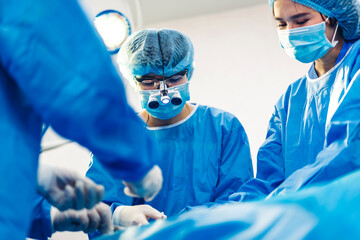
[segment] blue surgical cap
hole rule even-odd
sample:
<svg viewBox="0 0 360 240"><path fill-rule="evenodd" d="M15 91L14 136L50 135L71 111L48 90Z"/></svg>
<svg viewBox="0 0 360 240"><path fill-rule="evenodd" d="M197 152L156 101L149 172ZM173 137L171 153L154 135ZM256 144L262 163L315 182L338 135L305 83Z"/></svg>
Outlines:
<svg viewBox="0 0 360 240"><path fill-rule="evenodd" d="M118 57L118 62L121 73L133 84L133 76L142 76L151 73L158 75L171 76L186 69L188 70L188 79L190 79L193 71L194 48L189 38L183 34L175 30L165 29L146 29L133 33L125 42L121 47Z"/></svg>
<svg viewBox="0 0 360 240"><path fill-rule="evenodd" d="M344 39L348 40L352 40L360 38L360 0L291 0L303 5L311 8L331 18L336 18L339 24L343 31L343 35ZM269 0L272 7L276 0Z"/></svg>

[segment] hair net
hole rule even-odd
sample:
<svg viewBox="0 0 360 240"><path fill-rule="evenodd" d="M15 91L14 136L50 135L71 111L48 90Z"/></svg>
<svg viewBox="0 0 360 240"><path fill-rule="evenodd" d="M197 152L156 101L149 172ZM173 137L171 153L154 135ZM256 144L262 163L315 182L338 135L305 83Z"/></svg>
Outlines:
<svg viewBox="0 0 360 240"><path fill-rule="evenodd" d="M186 69L188 69L188 79L190 79L193 71L193 61L194 51L193 46L189 38L183 34L177 31L168 29L162 29L158 30L152 29L137 31L131 35L121 47L118 57L118 62L121 73L134 85L133 76L140 75L140 76L152 73L158 75L170 76Z"/></svg>
<svg viewBox="0 0 360 240"><path fill-rule="evenodd" d="M343 31L343 37L347 40L351 40L360 38L360 0L291 0L293 1L311 8L331 18L335 18L338 20L339 24ZM276 0L269 0L272 7Z"/></svg>

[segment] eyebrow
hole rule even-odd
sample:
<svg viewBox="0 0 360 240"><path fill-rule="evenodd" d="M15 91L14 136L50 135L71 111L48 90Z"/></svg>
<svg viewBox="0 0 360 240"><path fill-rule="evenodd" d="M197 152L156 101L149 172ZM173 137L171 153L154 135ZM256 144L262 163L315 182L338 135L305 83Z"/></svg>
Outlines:
<svg viewBox="0 0 360 240"><path fill-rule="evenodd" d="M161 78L153 78L156 76L150 75L145 75L141 76L134 76L134 78L137 82L141 82L145 80L151 79L155 80L160 81L163 79ZM164 78L168 79L174 76L179 75L185 76L187 74L188 70L187 69L183 70L170 76Z"/></svg>
<svg viewBox="0 0 360 240"><path fill-rule="evenodd" d="M184 75L186 74L188 70L186 69L169 76L164 76L166 78L170 78L177 75ZM146 74L148 75L139 76L135 76L135 78L139 79L154 78L156 75L154 76L155 75L150 75ZM161 75L158 75L159 76L163 77Z"/></svg>
<svg viewBox="0 0 360 240"><path fill-rule="evenodd" d="M301 13L290 17L289 20L295 20L300 18L305 17L311 14L309 13ZM277 21L283 20L282 18L276 17L275 16L275 20L279 20Z"/></svg>

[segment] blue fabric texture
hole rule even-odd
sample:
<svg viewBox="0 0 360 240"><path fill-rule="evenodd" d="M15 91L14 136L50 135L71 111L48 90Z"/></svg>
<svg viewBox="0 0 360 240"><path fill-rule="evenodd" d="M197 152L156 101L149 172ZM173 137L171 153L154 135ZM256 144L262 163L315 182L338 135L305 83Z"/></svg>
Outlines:
<svg viewBox="0 0 360 240"><path fill-rule="evenodd" d="M256 179L252 179L241 187L238 192L232 195L230 199L236 201L242 201L265 197L276 188L280 187L272 194L281 194L298 190L303 187L318 183L330 181L342 175L350 172L360 167L360 158L358 158L360 148L352 147L347 148L351 143L355 142L352 146L356 146L358 128L360 127L360 109L359 105L360 99L360 64L360 39L353 45L342 60L331 70L320 78L310 80L307 75L289 86L286 92L275 106L275 110L270 121L266 140L259 150L257 161L258 170Z"/></svg>
<svg viewBox="0 0 360 240"><path fill-rule="evenodd" d="M338 20L339 24L343 31L343 35L344 39L348 40L352 40L360 38L360 0L291 0L303 5L311 8L331 18L335 18ZM275 0L268 0L272 8L273 8Z"/></svg>
<svg viewBox="0 0 360 240"><path fill-rule="evenodd" d="M160 144L162 156L157 163L163 171L164 180L162 189L156 197L148 204L169 216L176 214L186 206L194 206L227 199L229 195L239 188L241 184L253 177L252 165L249 146L246 134L240 122L231 114L215 108L195 104L193 111L187 120L167 126L148 129ZM87 176L105 186L106 191L104 201L129 205L144 203L139 200L124 195L122 181L115 181L108 175L104 174L95 157L92 165L88 171Z"/></svg>
<svg viewBox="0 0 360 240"><path fill-rule="evenodd" d="M130 228L126 231L99 238L98 240L107 240L144 239L148 240L157 239L172 239L176 240L195 239L307 239L360 239L360 231L358 224L360 217L360 187L358 183L360 179L360 172L357 171L323 186L315 186L287 196L273 198L266 201L259 201L248 203L238 203L228 204L210 209L198 209L176 217L170 218L166 221L160 220L152 224L138 228Z"/></svg>
<svg viewBox="0 0 360 240"><path fill-rule="evenodd" d="M188 78L190 81L194 67L194 49L191 40L183 34L175 30L167 29L146 29L134 33L129 37L121 47L118 57L118 62L120 70L125 77L129 80L131 84L134 84L133 76L142 76L151 73L162 76L171 76L188 68Z"/></svg>
<svg viewBox="0 0 360 240"><path fill-rule="evenodd" d="M39 196L38 196L35 202L34 201L35 204L32 216L32 220L31 224L30 229L28 232L28 236L26 237L30 238L42 240L47 240L52 234L51 218L50 214L51 206L43 197Z"/></svg>
<svg viewBox="0 0 360 240"><path fill-rule="evenodd" d="M153 165L153 160L158 157L157 149L146 132L141 121L133 110L128 106L122 81L112 64L110 57L76 1L68 0L60 1L50 0L45 2L38 0L31 1L18 0L14 1L0 1L0 133L1 139L0 150L2 154L0 162L0 174L6 181L0 181L0 239L25 239L31 218L32 203L35 199L37 180L37 168L43 122L49 124L62 136L76 141L97 154L98 158L114 176L128 180L140 180ZM142 152L138 151L139 146L142 146Z"/></svg>

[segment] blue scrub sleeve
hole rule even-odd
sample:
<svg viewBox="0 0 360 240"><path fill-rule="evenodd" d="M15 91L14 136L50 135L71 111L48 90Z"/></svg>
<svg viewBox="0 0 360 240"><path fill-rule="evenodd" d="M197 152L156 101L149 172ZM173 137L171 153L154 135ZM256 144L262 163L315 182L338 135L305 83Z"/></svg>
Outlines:
<svg viewBox="0 0 360 240"><path fill-rule="evenodd" d="M128 106L122 80L113 66L111 59L92 26L76 1L70 0L57 1L53 0L44 1L38 0L31 1L23 0L14 1L0 1L1 26L0 27L1 57L0 61L26 97L29 103L44 121L49 124L62 136L76 141L93 152L108 171L115 177L131 181L140 180L151 168L154 164L153 160L158 158L157 149L145 131L143 124L131 107ZM138 151L139 146L142 150Z"/></svg>
<svg viewBox="0 0 360 240"><path fill-rule="evenodd" d="M247 201L264 198L283 182L285 177L284 172L284 159L282 153L282 138L280 114L280 109L284 98L282 97L277 104L270 120L265 142L263 144L258 151L257 160L257 177L249 180L238 189L236 193L232 194L228 199L232 201Z"/></svg>
<svg viewBox="0 0 360 240"><path fill-rule="evenodd" d="M42 240L47 240L52 234L51 216L50 215L51 205L42 197L40 196L39 195L34 203L34 207L30 229L29 229L27 237Z"/></svg>
<svg viewBox="0 0 360 240"><path fill-rule="evenodd" d="M318 154L315 162L298 170L291 175L276 189L271 194L271 196L284 194L288 192L296 191L305 186L317 183L321 183L329 181L351 172L360 168L360 159L359 155L360 143L360 99L359 95L360 87L360 70L356 69L356 74L345 93L338 102L340 103L334 114L331 118L330 123L327 128L326 141L324 150Z"/></svg>
<svg viewBox="0 0 360 240"><path fill-rule="evenodd" d="M86 176L99 184L103 185L105 189L105 195L102 201L110 206L114 202L118 202L121 198L121 204L128 205L133 205L133 198L128 196L124 194L124 189L125 187L121 179L117 179L113 178L110 174L106 172L102 165L100 163L97 157L91 154L90 159L90 165L88 171L86 172Z"/></svg>
<svg viewBox="0 0 360 240"><path fill-rule="evenodd" d="M237 118L233 118L231 122L225 123L225 125L222 125L223 130L222 149L222 155L220 160L218 186L217 184L214 196L214 201L226 201L230 195L236 191L241 185L253 177L253 170L251 157L249 144L248 139L246 133L244 129L240 123Z"/></svg>

